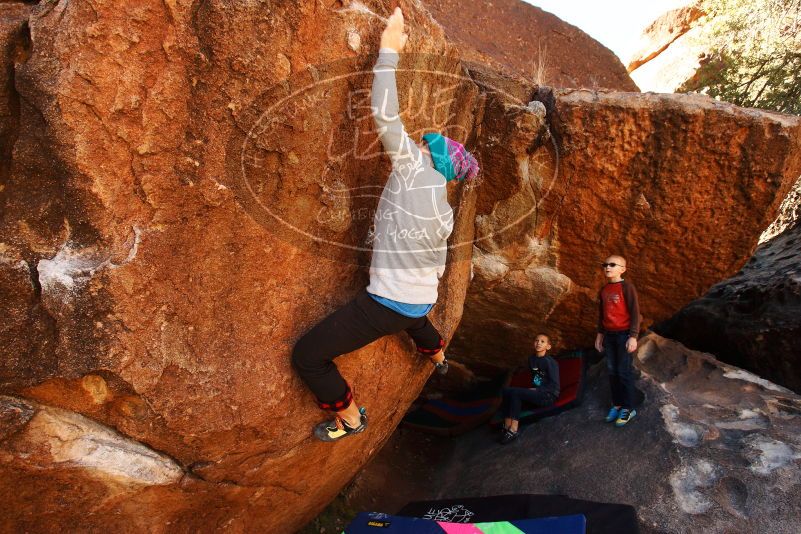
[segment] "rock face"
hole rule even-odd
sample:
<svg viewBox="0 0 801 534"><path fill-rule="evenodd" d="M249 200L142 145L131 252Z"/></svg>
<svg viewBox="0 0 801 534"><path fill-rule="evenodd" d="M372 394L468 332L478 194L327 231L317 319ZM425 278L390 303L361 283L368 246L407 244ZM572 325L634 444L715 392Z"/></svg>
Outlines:
<svg viewBox="0 0 801 534"><path fill-rule="evenodd" d="M0 74L0 177L5 181L10 170L11 153L18 124L19 116L19 101L14 89L14 75L13 62L25 53L26 37L25 23L30 11L30 7L21 3L7 3L0 8L0 63L2 67Z"/></svg>
<svg viewBox="0 0 801 534"><path fill-rule="evenodd" d="M752 371L763 377L797 391L801 391L801 267L801 179L784 203L781 215L766 233L767 240L760 245L746 265L734 276L713 286L707 294L689 304L674 316L658 326L657 330L662 334L678 340L690 347L713 353L720 359Z"/></svg>
<svg viewBox="0 0 801 534"><path fill-rule="evenodd" d="M484 185L479 189L473 280L469 289L462 322L451 348L452 357L466 361L492 360L499 365L516 365L541 330L551 335L556 347L592 346L597 322L597 292L604 282L599 265L608 254L622 254L628 258L628 277L638 289L645 325L667 319L718 281L736 272L751 254L763 229L774 219L780 203L801 172L801 118L740 108L695 95L660 95L541 89L536 102L526 109L488 105L484 124L497 120L511 125L505 136L478 137L484 167ZM547 122L551 138L543 133Z"/></svg>
<svg viewBox="0 0 801 534"><path fill-rule="evenodd" d="M648 26L641 35L639 50L631 57L627 68L632 78L643 91L664 92L677 92L693 80L703 63L709 59L709 51L700 38L705 13L693 5L688 5L665 13Z"/></svg>
<svg viewBox="0 0 801 534"><path fill-rule="evenodd" d="M444 28L447 36L458 45L464 59L487 65L538 84L564 88L605 88L626 91L639 91L616 55L579 29L529 3L518 0L503 0L462 2L457 0L423 0L425 4Z"/></svg>
<svg viewBox="0 0 801 534"><path fill-rule="evenodd" d="M760 238L760 244L764 244L781 234L792 229L801 223L801 176L782 203L779 214L774 222L765 230Z"/></svg>
<svg viewBox="0 0 801 534"><path fill-rule="evenodd" d="M0 373L0 497L3 501L2 531L48 532L57 524L65 530L291 532L315 515L380 447L430 374L431 364L417 357L407 336L388 337L338 362L371 415L369 431L352 443L330 445L314 441L309 429L325 417L290 366L290 349L300 335L366 285L367 235L376 198L355 193L372 186L382 187L390 166L379 148L365 101L387 5L381 2L276 3L122 1L42 3L34 8L2 2L3 100L3 156L0 267L2 314ZM469 145L482 104L479 87L463 74L454 48L420 4L406 4L412 36L404 67L442 72L441 77L399 74L406 127L418 139L423 128L443 129ZM468 247L452 251L432 320L449 339L459 320L470 269ZM454 242L472 241L476 189L462 188L451 192L457 215Z"/></svg>
<svg viewBox="0 0 801 534"><path fill-rule="evenodd" d="M2 397L0 401L5 425L3 430L9 433L2 437L7 439L4 444L4 453L17 458L26 466L43 469L50 469L55 465L62 464L103 473L99 478L105 477L118 480L121 485L164 485L178 482L184 475L183 469L168 457L158 453L139 443L121 436L108 428L74 412L35 404L12 397Z"/></svg>

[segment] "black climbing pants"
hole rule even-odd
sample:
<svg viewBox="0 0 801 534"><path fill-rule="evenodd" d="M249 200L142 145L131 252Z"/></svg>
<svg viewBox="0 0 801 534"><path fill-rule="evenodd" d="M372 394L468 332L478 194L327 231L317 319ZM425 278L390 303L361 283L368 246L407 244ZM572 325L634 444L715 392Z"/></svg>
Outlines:
<svg viewBox="0 0 801 534"><path fill-rule="evenodd" d="M539 407L544 407L552 405L556 400L556 396L551 392L538 389L515 387L504 387L502 391L502 412L505 418L510 418L515 420L519 420L523 402Z"/></svg>
<svg viewBox="0 0 801 534"><path fill-rule="evenodd" d="M297 371L316 397L321 408L339 411L348 407L352 399L351 389L341 375L333 361L338 356L354 351L384 336L405 331L411 336L421 354L434 355L445 345L438 332L426 317L412 318L404 316L375 301L364 289L353 300L324 319L298 340L293 350L292 362Z"/></svg>

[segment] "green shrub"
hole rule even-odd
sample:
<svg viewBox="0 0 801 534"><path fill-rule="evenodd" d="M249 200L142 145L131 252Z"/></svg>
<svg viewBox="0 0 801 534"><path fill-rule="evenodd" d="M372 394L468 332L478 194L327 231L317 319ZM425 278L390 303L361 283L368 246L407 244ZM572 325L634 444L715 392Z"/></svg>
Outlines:
<svg viewBox="0 0 801 534"><path fill-rule="evenodd" d="M801 0L702 0L700 6L709 16L708 21L703 27L700 39L707 44L711 52L704 62L696 77L682 87L681 91L698 91L722 100L746 107L754 107L801 115Z"/></svg>

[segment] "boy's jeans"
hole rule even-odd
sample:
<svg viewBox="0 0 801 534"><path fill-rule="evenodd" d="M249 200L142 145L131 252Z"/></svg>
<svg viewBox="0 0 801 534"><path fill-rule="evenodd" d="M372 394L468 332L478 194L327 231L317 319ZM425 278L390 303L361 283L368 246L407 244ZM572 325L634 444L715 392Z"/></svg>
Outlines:
<svg viewBox="0 0 801 534"><path fill-rule="evenodd" d="M558 398L551 392L547 392L536 388L504 387L502 391L502 412L504 416L516 420L520 420L522 405L524 401L537 407L542 407L549 406L555 403Z"/></svg>
<svg viewBox="0 0 801 534"><path fill-rule="evenodd" d="M603 340L604 353L606 358L613 405L628 409L633 409L634 391L634 382L632 370L632 353L627 352L626 343L629 337L628 331L620 332L605 332Z"/></svg>

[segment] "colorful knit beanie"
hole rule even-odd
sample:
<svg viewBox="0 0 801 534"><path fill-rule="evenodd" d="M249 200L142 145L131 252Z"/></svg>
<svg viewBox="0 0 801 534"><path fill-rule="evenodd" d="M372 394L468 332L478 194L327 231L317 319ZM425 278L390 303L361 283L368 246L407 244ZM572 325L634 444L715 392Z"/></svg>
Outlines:
<svg viewBox="0 0 801 534"><path fill-rule="evenodd" d="M479 171L479 166L476 160L465 148L462 144L438 133L429 133L422 136L429 147L435 169L444 175L447 181L453 180L462 181L466 178L470 180L474 179Z"/></svg>

